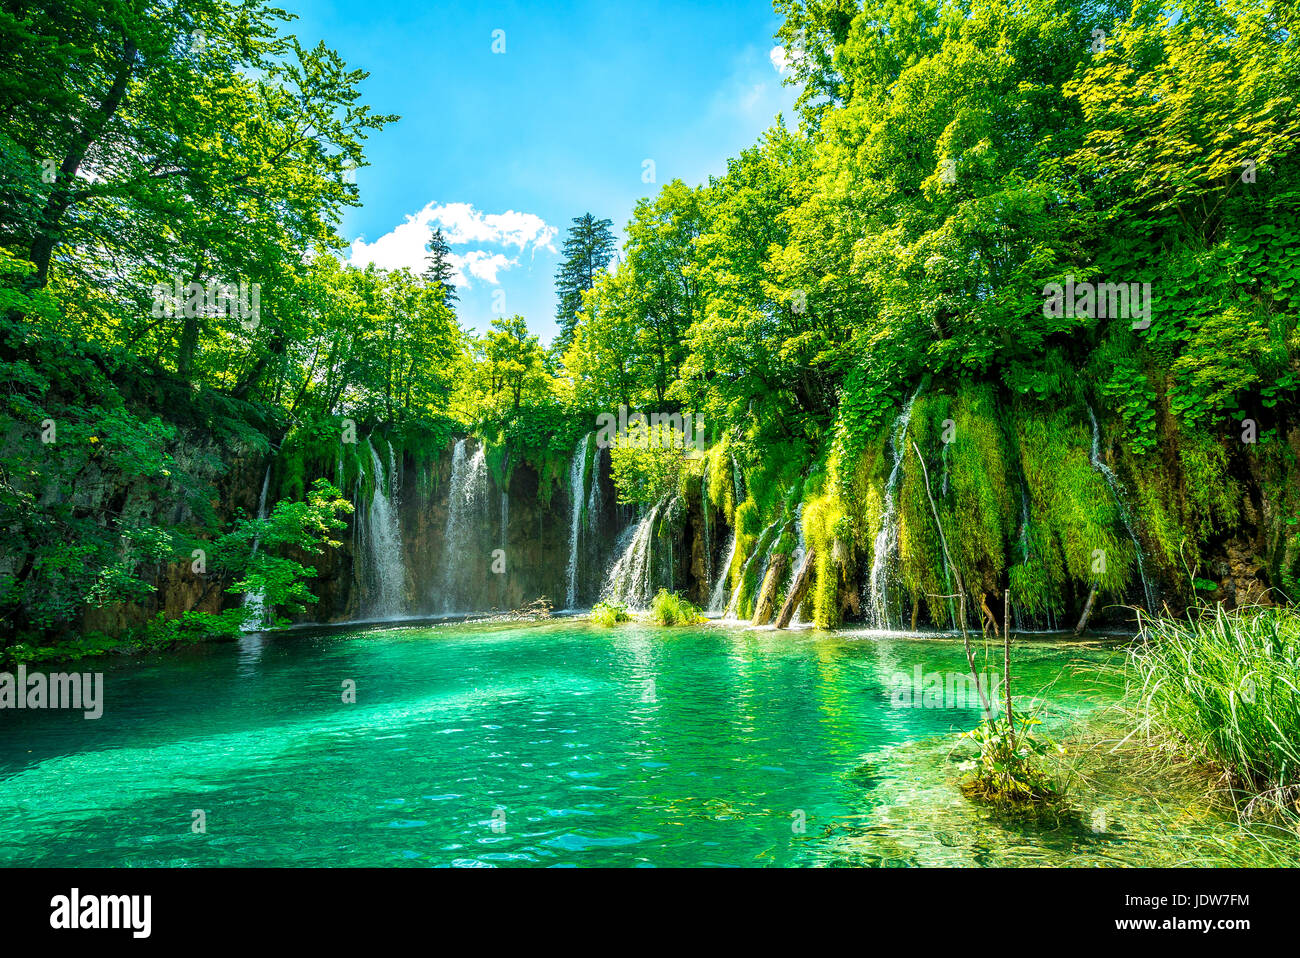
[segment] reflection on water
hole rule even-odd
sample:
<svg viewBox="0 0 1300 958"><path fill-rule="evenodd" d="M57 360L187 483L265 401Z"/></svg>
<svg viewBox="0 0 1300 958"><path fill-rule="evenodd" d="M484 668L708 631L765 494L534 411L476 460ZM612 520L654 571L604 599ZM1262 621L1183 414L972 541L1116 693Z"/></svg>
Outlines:
<svg viewBox="0 0 1300 958"><path fill-rule="evenodd" d="M979 721L978 707L894 708L890 695L907 676L965 674L961 642L933 636L904 637L722 628L654 630L632 625L607 631L564 620L539 626L462 625L266 636L106 666L104 718L90 722L72 714L6 711L0 721L0 863L51 865L837 865L1166 864L1228 860L1249 841L1185 779L1145 785L1116 761L1093 763L1075 789L1078 814L1053 828L1001 825L970 805L958 792L954 735ZM1059 735L1090 723L1115 696L1100 667L1115 657L1115 640L1079 644L1039 637L1018 643L1015 669L1017 701L1037 700L1048 728ZM1001 669L1001 649L979 645L980 668ZM195 808L206 812L206 834L190 831ZM348 682L356 683L355 704L342 701Z"/></svg>

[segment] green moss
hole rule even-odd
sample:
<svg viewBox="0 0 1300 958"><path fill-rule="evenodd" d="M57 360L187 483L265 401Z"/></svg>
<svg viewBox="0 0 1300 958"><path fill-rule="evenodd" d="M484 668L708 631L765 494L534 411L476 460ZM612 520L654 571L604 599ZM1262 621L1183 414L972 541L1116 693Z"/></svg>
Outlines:
<svg viewBox="0 0 1300 958"><path fill-rule="evenodd" d="M940 537L930 505L925 483L926 468L930 470L930 482L941 517L946 519L947 500L944 495L942 476L945 445L942 441L943 423L949 416L951 402L948 396L919 396L914 404L902 447L903 462L896 498L898 510L898 550L900 579L913 607L938 605L946 611L946 605L931 597L955 592L952 574L946 570ZM927 459L925 470L917 457L916 448L920 448ZM952 542L956 530L947 522L945 532ZM931 609L932 621L939 618Z"/></svg>
<svg viewBox="0 0 1300 958"><path fill-rule="evenodd" d="M708 499L716 508L724 514L728 522L734 522L734 512L736 508L734 466L728 441L725 439L710 448L708 455L709 466L708 471L709 482L707 492Z"/></svg>
<svg viewBox="0 0 1300 958"><path fill-rule="evenodd" d="M1122 524L1121 514L1105 479L1094 469L1090 460L1091 434L1084 410L1051 408L1046 404L1022 404L1014 413L1021 468L1029 491L1033 522L1043 525L1040 531L1030 524L1045 582L1038 597L1058 601L1072 591L1083 597L1093 587L1111 598L1122 598L1136 572L1135 551ZM1013 601L1026 608L1033 598L1013 595ZM1057 605L1052 611L1059 616L1066 608ZM1051 550L1059 551L1059 565Z"/></svg>
<svg viewBox="0 0 1300 958"><path fill-rule="evenodd" d="M1214 535L1216 528L1236 528L1239 522L1240 485L1229 475L1227 452L1221 441L1206 431L1180 429L1177 438L1179 459L1184 475L1182 483L1188 506L1188 523L1200 540L1204 541Z"/></svg>
<svg viewBox="0 0 1300 958"><path fill-rule="evenodd" d="M1016 504L1008 482L1014 458L1001 425L992 392L987 386L962 390L958 397L953 415L956 425L954 439L949 445L951 482L950 499L954 515L957 541L950 544L956 561L961 562L969 585L989 591L997 591L1005 570L1008 542L1015 528Z"/></svg>
<svg viewBox="0 0 1300 958"><path fill-rule="evenodd" d="M1177 581L1185 567L1193 568L1200 562L1200 550L1197 538L1190 534L1183 520L1181 486L1177 468L1171 465L1177 457L1150 455L1139 457L1131 455L1125 450L1122 456L1124 471L1131 480L1129 484L1135 513L1140 517L1145 541L1150 544L1150 557L1163 572L1168 581Z"/></svg>
<svg viewBox="0 0 1300 958"><path fill-rule="evenodd" d="M842 502L833 492L805 501L802 518L805 540L808 548L814 550L814 580L810 589L811 619L818 628L829 629L839 626L840 593L839 589L840 565L836 557L842 558L847 551L842 543L837 546L837 531L843 531L848 524Z"/></svg>

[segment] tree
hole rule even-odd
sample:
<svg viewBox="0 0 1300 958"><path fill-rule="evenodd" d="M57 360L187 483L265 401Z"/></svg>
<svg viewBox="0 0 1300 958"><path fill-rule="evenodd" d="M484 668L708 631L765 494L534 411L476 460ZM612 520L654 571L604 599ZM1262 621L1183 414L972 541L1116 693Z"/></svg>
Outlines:
<svg viewBox="0 0 1300 958"><path fill-rule="evenodd" d="M488 401L502 411L501 399L508 403L510 412L517 412L526 397L536 397L547 392L548 377L545 371L545 357L537 335L529 334L524 317L516 315L508 318L500 317L493 320L483 343L484 372Z"/></svg>
<svg viewBox="0 0 1300 958"><path fill-rule="evenodd" d="M0 244L34 265L30 286L58 285L86 338L120 343L140 352L167 357L182 377L204 379L237 365L243 372L231 391L246 397L280 364L291 338L277 304L308 256L341 243L336 231L345 206L357 203L357 188L346 181L346 170L363 164L362 141L392 119L355 102L363 71L352 71L322 43L310 49L277 31L287 14L256 2L234 6L217 0L179 0L163 15L146 3L32 5L20 15L0 14L0 104L7 122L0 148ZM159 310L155 286L231 284L239 280L265 288L259 327L208 309ZM214 345L220 350L205 363L203 352Z"/></svg>
<svg viewBox="0 0 1300 958"><path fill-rule="evenodd" d="M556 317L560 330L551 349L556 356L562 356L572 343L573 332L582 303L583 293L593 287L598 277L607 270L616 248L615 238L610 230L611 221L607 219L596 220L590 212L574 219L563 248L564 259L556 275L556 286L558 301Z"/></svg>
<svg viewBox="0 0 1300 958"><path fill-rule="evenodd" d="M426 283L437 285L441 291L441 303L449 310L454 311L453 303L459 299L452 281L455 269L451 261L450 247L441 228L435 228L426 247L429 252L427 259L428 265L423 275Z"/></svg>

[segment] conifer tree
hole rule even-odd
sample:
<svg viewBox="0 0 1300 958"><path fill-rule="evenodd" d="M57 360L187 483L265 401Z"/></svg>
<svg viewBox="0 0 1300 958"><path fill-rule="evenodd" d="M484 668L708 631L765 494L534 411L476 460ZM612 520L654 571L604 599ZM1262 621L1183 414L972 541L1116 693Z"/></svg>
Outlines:
<svg viewBox="0 0 1300 958"><path fill-rule="evenodd" d="M610 229L612 222L608 219L597 220L590 212L574 219L563 248L564 259L556 275L558 301L556 318L560 328L553 347L555 355L562 355L572 342L577 313L581 309L583 292L592 288L596 279L607 267L615 252L615 239Z"/></svg>

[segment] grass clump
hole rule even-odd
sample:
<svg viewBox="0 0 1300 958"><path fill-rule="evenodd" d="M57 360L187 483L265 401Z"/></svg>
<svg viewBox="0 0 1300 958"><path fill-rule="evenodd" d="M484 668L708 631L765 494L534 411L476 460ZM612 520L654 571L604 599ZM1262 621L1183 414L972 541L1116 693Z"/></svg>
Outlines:
<svg viewBox="0 0 1300 958"><path fill-rule="evenodd" d="M1245 817L1273 817L1300 818L1300 616L1293 610L1246 608L1230 612L1217 605L1189 610L1185 620L1168 617L1142 619L1142 629L1128 657L1126 703L1135 716L1137 730L1151 736L1171 736L1195 758L1221 772L1223 780Z"/></svg>
<svg viewBox="0 0 1300 958"><path fill-rule="evenodd" d="M665 589L660 589L653 600L650 611L650 619L654 624L662 626L687 625L705 621L705 617L698 608L680 596Z"/></svg>
<svg viewBox="0 0 1300 958"><path fill-rule="evenodd" d="M591 609L591 620L595 623L604 627L612 627L619 624L631 621L632 617L624 605L617 603L598 602Z"/></svg>

